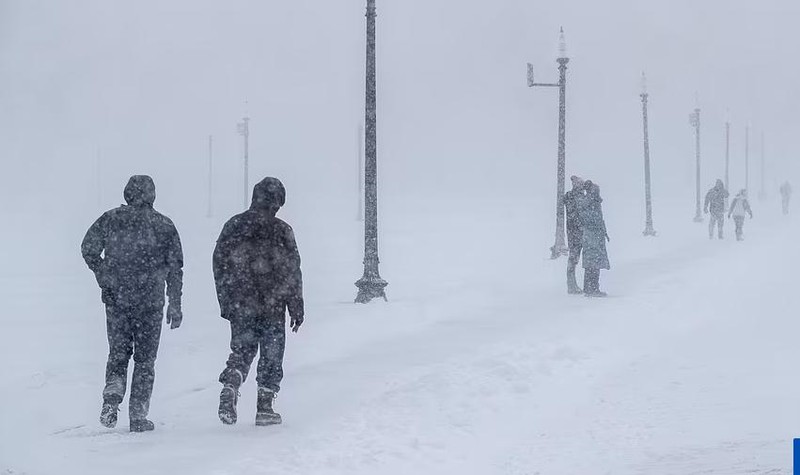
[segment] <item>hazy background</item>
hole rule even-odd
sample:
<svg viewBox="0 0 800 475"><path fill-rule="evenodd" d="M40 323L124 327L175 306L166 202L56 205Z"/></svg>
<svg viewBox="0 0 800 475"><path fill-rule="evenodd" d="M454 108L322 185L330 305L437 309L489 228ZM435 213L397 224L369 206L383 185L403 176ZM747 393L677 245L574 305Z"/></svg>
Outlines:
<svg viewBox="0 0 800 475"><path fill-rule="evenodd" d="M795 172L799 69L795 62L799 42L800 6L797 1L643 1L637 0L537 2L518 0L378 0L379 171L382 221L410 226L435 224L431 216L493 213L519 219L548 236L552 234L557 115L556 90L526 88L525 62L534 63L540 81L555 81L558 31L564 25L570 57L568 87L567 171L595 179L603 189L612 234L639 233L643 226L640 73L647 70L651 95L650 111L656 228L669 213L690 219L694 211L694 141L688 118L698 92L703 113L703 189L723 174L725 110L730 107L732 123L732 189L743 187L744 125L751 120L751 189L758 192L759 134L767 133L768 191L774 196L780 179ZM281 177L290 191L284 216L302 230L299 241L322 240L329 222L356 219L357 126L363 120L364 0L218 1L0 0L0 202L5 230L20 240L6 252L17 254L20 246L55 247L75 258L81 235L99 212L119 204L126 177L137 172L153 175L158 187L157 207L181 224L204 218L207 207L207 135L215 136L214 213L221 220L242 209L241 140L235 125L246 112L251 118L251 183L266 174Z"/></svg>

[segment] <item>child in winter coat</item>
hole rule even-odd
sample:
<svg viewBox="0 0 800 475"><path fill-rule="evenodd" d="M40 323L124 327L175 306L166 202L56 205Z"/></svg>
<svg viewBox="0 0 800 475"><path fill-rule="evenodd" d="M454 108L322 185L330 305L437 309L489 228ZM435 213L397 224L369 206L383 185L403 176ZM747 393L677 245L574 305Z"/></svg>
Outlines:
<svg viewBox="0 0 800 475"><path fill-rule="evenodd" d="M736 237L737 241L743 240L743 226L746 214L748 214L752 220L753 215L747 196L747 191L744 189L739 192L731 203L728 215L729 218L733 216L736 228Z"/></svg>

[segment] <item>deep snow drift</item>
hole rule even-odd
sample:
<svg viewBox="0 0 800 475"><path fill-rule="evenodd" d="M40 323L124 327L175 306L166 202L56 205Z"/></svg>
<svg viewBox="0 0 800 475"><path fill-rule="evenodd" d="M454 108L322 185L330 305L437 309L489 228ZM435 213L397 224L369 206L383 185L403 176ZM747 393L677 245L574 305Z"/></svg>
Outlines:
<svg viewBox="0 0 800 475"><path fill-rule="evenodd" d="M609 299L593 300L565 295L564 261L545 260L547 242L511 213L484 214L479 227L470 216L430 219L427 226L403 226L400 219L385 221L383 274L390 282L388 303L353 306L354 281L359 275L359 223L329 227L324 239L299 225L309 303L306 326L288 338L285 385L275 407L285 416L282 427L254 428L255 386L251 379L243 386L238 426L224 428L217 419L218 375L226 358L228 331L215 305L210 272L210 250L222 219L177 224L185 241L187 264L184 328L163 334L151 414L157 425L154 434L128 434L124 404L118 429L105 431L97 422L106 350L102 310L92 276L81 264L76 240L73 255L53 256L54 272L17 265L2 270L4 314L0 356L6 362L0 389L0 474L340 474L472 473L477 474L590 474L789 473L795 423L800 417L800 386L792 382L800 352L795 342L800 326L791 308L795 288L793 273L800 251L794 243L800 226L765 210L748 224L746 242L707 241L705 225L695 225L685 216L656 220L662 236L644 240L620 220L610 223L612 271L603 275Z"/></svg>

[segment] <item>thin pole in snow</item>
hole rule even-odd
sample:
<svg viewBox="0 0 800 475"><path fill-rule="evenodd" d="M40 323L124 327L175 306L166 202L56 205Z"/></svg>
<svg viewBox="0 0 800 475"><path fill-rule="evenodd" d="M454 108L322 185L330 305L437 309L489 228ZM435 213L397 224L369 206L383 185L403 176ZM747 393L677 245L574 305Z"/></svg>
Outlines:
<svg viewBox="0 0 800 475"><path fill-rule="evenodd" d="M207 217L210 218L213 216L213 136L209 135L208 139L208 200Z"/></svg>

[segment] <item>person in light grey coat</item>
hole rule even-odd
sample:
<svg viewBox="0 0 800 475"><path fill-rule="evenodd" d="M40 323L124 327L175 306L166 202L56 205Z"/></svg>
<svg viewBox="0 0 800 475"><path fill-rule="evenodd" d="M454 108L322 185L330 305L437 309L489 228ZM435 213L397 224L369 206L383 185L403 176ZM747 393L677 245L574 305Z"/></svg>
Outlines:
<svg viewBox="0 0 800 475"><path fill-rule="evenodd" d="M600 291L599 284L600 270L611 270L605 241L610 241L607 231L602 209L602 200L599 187L590 180L585 183L586 194L579 199L578 210L582 231L582 262L584 270L584 294L588 297L605 297L605 293Z"/></svg>

